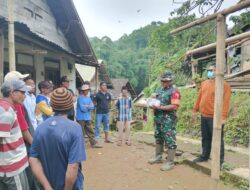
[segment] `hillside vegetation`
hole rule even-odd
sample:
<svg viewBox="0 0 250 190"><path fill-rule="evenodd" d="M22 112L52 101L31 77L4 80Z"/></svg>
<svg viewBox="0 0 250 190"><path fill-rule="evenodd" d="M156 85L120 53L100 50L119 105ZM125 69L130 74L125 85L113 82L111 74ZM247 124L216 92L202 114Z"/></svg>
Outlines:
<svg viewBox="0 0 250 190"><path fill-rule="evenodd" d="M175 35L170 35L170 31L194 20L196 16L192 16L180 17L168 20L168 23L157 22L153 22L149 25L134 31L129 35L124 35L117 41L113 41L108 37L103 37L102 39L92 38L91 43L98 59L103 59L108 69L109 74L111 78L128 78L138 94L143 90L146 97L153 93L160 85L158 78L160 74L167 70L171 70L175 76L175 85L182 86L192 81L190 64L185 61L185 52L190 49L199 47L210 43L215 42L216 27L214 21L191 28ZM231 109L225 130L225 139L227 143L235 145L241 144L248 147L249 138L250 108L250 102L249 93L233 93L231 101ZM177 126L178 133L196 137L200 137L200 122L192 123L191 118L191 110L196 97L196 90L182 90L182 102L178 112L179 118ZM231 18L237 26L232 29L236 33L242 33L241 28L249 23L250 13L248 12ZM153 124L151 120L146 128L153 131Z"/></svg>
<svg viewBox="0 0 250 190"><path fill-rule="evenodd" d="M215 36L214 33L214 23L209 23L186 31L175 36L170 35L169 33L172 29L194 20L196 16L186 16L188 17L183 17L171 19L167 23L157 22L153 22L149 25L134 31L129 35L124 35L117 41L113 41L108 37L104 37L101 39L95 37L90 39L93 48L98 58L104 60L107 66L109 74L111 78L128 78L137 92L140 93L145 87L150 86L161 73L167 69L174 71L177 78L177 83L185 83L191 75L191 71L189 67L185 69L181 68L184 61L183 54L195 44L197 47L214 41ZM197 43L198 40L201 43Z"/></svg>

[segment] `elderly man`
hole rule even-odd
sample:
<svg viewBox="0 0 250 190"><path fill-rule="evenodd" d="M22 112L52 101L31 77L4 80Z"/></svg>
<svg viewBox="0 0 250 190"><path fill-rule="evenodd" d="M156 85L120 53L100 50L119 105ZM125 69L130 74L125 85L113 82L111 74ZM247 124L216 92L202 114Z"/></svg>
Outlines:
<svg viewBox="0 0 250 190"><path fill-rule="evenodd" d="M28 159L26 149L17 117L16 112L14 105L23 103L25 97L25 93L28 89L24 82L20 80L7 80L2 84L1 90L3 97L0 101L0 156L1 160L0 165L0 189L7 190L17 190L22 189L28 190L29 186L25 171L25 169L28 165Z"/></svg>
<svg viewBox="0 0 250 190"><path fill-rule="evenodd" d="M214 66L210 66L207 71L208 71L207 74L208 80L202 82L193 110L193 117L196 118L198 110L201 112L201 123L202 145L202 154L192 162L203 162L208 160L210 156L212 139L213 129L213 120L214 110L215 88L215 75L216 67ZM224 133L223 131L225 122L229 111L230 103L231 89L227 82L224 82L223 108L222 117L222 122L221 120L222 127L221 144L220 161L221 167L224 161L224 141L223 139Z"/></svg>
<svg viewBox="0 0 250 190"><path fill-rule="evenodd" d="M161 76L161 80L162 88L157 92L156 99L160 101L160 104L154 105L150 108L154 109L155 138L156 142L155 156L149 160L150 165L151 164L157 163L162 161L162 156L164 148L164 144L168 149L167 154L168 152L167 161L162 165L161 170L164 171L171 170L174 166L174 160L177 146L176 143L176 123L177 119L176 112L180 104L180 100L181 98L180 93L177 89L173 87L173 76L171 72L167 72Z"/></svg>
<svg viewBox="0 0 250 190"><path fill-rule="evenodd" d="M55 115L49 118L39 125L35 134L33 143L30 150L30 162L32 170L34 174L45 190L52 190L50 189L58 190L69 189L76 190L83 190L83 176L81 172L81 163L86 159L85 148L85 144L84 144L81 126L77 123L68 119L67 116L68 111L73 107L73 99L71 94L66 88L59 88L54 90L51 96L51 105L55 113Z"/></svg>
<svg viewBox="0 0 250 190"><path fill-rule="evenodd" d="M27 144L31 144L32 142L32 137L29 131L29 127L27 123L25 118L26 116L25 112L25 108L22 101L22 103L16 104L15 105L14 104L17 115L17 118L21 129L24 140ZM18 80L22 80L23 82L24 78L25 78L29 76L29 74L21 74L20 72L16 71L12 71L8 73L7 73L4 78L4 81Z"/></svg>

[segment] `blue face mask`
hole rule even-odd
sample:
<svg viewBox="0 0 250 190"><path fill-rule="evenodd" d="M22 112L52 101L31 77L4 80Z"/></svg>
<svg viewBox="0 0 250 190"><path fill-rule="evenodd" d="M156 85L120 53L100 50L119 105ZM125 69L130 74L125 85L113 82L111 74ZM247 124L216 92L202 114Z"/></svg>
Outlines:
<svg viewBox="0 0 250 190"><path fill-rule="evenodd" d="M207 73L207 77L210 79L214 78L214 72L212 71L208 71Z"/></svg>

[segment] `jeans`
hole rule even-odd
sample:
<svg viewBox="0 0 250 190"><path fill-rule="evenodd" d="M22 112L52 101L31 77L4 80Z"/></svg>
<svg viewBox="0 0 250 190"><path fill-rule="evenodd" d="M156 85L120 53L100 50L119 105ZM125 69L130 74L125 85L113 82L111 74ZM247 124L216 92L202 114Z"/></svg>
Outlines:
<svg viewBox="0 0 250 190"><path fill-rule="evenodd" d="M201 120L201 125L202 143L202 153L201 157L205 159L209 159L211 151L212 138L213 132L213 118L203 117L202 115ZM220 163L222 164L224 161L224 133L223 128L224 130L224 125L222 125L221 141L220 158Z"/></svg>
<svg viewBox="0 0 250 190"><path fill-rule="evenodd" d="M104 131L107 132L109 132L109 113L105 113L107 114L96 114L96 119L95 134L95 138L98 140L100 136L100 128L102 122L104 126Z"/></svg>

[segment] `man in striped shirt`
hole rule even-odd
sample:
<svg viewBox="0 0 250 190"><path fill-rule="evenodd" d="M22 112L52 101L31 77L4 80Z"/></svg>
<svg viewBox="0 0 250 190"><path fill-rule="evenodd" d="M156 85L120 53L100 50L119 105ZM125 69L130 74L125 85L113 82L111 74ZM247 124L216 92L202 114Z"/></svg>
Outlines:
<svg viewBox="0 0 250 190"><path fill-rule="evenodd" d="M19 104L23 102L25 97L25 92L29 90L23 81L19 80L10 80L4 82L1 88L1 90L3 97L0 101L0 159L0 189L9 190L29 190L29 186L25 172L25 169L28 165L28 161L26 149L20 128L17 118L16 111L14 107L15 104Z"/></svg>
<svg viewBox="0 0 250 190"><path fill-rule="evenodd" d="M116 103L116 108L118 112L118 121L117 125L119 134L117 146L121 146L123 142L123 132L125 128L125 145L126 143L129 147L131 145L130 138L130 123L132 119L132 102L131 97L128 96L128 91L126 86L123 86L121 90L121 94L122 94L118 99Z"/></svg>

